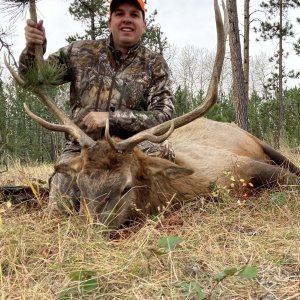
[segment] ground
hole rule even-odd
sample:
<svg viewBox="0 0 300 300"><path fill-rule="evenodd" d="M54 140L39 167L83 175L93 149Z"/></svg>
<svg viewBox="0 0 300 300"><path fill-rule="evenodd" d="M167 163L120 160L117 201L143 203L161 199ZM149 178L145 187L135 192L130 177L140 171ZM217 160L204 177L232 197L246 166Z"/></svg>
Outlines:
<svg viewBox="0 0 300 300"><path fill-rule="evenodd" d="M278 299L300 299L300 193L289 186L278 189L253 193L242 190L238 197L233 197L220 187L210 202L201 198L178 211L173 212L167 209L158 216L152 216L143 224L139 224L109 234L100 226L90 226L85 219L76 215L50 217L47 211L47 199L46 194L39 196L39 190L34 190L35 200L27 203L13 204L8 199L2 199L0 206L0 281L1 299L102 299L106 300L121 299L222 299L226 300L241 299L273 300ZM15 184L33 185L38 181L43 186L52 170L51 164L36 167L15 165L8 172L0 174L0 185ZM244 277L242 270L250 271Z"/></svg>

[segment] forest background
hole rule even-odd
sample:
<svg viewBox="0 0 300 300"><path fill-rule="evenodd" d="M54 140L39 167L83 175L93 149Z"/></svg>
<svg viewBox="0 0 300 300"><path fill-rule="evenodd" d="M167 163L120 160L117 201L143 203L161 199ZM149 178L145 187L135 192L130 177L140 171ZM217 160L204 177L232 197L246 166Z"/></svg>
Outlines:
<svg viewBox="0 0 300 300"><path fill-rule="evenodd" d="M299 73L300 41L299 37L300 19L296 17L300 7L300 0L239 1L239 6L235 7L236 1L227 0L228 14L228 39L227 52L219 89L219 101L209 113L208 118L228 122L235 122L243 128L278 148L284 145L293 148L299 147L300 135L300 84ZM9 158L18 159L22 162L45 162L54 161L63 146L64 136L60 133L49 132L32 121L23 111L23 102L29 103L32 110L42 117L50 121L56 121L28 91L20 90L8 76L2 63L3 52L8 53L11 63L17 68L20 46L15 38L16 34L11 24L21 21L26 21L18 16L12 16L7 11L7 16L0 21L1 60L0 103L0 165ZM174 44L174 30L180 37L185 28L187 37L191 34L186 20L178 20L178 27L171 32L167 26L165 32L162 20L170 18L167 10L168 0L161 8L154 7L155 1L148 0L147 7L148 30L144 38L146 44L155 51L162 53L168 62L172 71L173 87L175 98L176 114L180 115L192 109L201 102L207 90L215 54L213 48L205 48L206 41ZM68 8L68 14L78 26L74 26L74 30L69 36L65 36L65 43L80 39L98 39L108 35L106 24L108 13L107 0L76 1L63 1ZM52 93L60 107L68 111L69 85L64 85L53 89ZM212 1L201 1L202 12L210 13L213 21L213 8ZM207 32L208 39L216 41L212 33L216 28L208 26L208 28L199 27L198 31ZM239 38L234 45L232 38L237 31ZM195 11L190 20L197 20L198 16ZM47 31L54 31L59 29L48 26ZM178 0L178 10L182 6ZM41 5L47 1L40 1ZM167 33L170 32L170 41ZM199 24L204 23L200 19ZM259 47L262 51L258 52Z"/></svg>

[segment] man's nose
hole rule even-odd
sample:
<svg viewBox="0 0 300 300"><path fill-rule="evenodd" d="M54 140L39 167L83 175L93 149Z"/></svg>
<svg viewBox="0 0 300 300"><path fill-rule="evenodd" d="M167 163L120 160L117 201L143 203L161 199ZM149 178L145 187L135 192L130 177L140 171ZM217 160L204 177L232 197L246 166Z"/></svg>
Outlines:
<svg viewBox="0 0 300 300"><path fill-rule="evenodd" d="M130 15L124 15L123 20L122 18L122 22L126 23L130 23L131 22L131 18Z"/></svg>

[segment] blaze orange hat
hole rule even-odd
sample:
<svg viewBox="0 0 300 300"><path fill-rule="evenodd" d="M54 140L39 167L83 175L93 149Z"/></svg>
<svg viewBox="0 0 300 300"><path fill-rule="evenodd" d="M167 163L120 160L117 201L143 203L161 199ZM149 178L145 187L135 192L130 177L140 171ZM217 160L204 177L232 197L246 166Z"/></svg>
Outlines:
<svg viewBox="0 0 300 300"><path fill-rule="evenodd" d="M143 0L110 0L110 15L114 12L117 7L117 4L123 2L131 2L133 3L142 11L143 15L144 16L145 16L146 8L145 10L145 5Z"/></svg>

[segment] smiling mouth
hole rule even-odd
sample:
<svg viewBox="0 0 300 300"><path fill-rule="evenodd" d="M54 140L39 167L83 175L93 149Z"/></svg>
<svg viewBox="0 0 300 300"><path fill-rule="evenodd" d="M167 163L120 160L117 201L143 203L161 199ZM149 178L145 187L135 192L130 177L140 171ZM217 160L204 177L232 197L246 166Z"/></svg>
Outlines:
<svg viewBox="0 0 300 300"><path fill-rule="evenodd" d="M125 33L129 32L128 33L135 31L131 28L121 28L122 33L123 32L127 32Z"/></svg>

